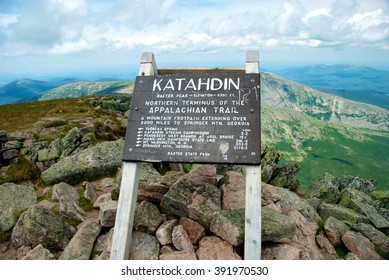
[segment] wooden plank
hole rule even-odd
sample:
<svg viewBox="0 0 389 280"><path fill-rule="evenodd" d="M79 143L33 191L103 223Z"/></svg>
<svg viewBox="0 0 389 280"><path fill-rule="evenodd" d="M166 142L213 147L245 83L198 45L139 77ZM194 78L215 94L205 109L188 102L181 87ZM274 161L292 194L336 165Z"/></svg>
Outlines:
<svg viewBox="0 0 389 280"><path fill-rule="evenodd" d="M134 162L123 162L123 171L116 217L110 259L113 260L125 260L129 258L130 247L131 241L133 224L134 220L137 196L138 191L140 168L140 163ZM155 61L154 54L149 52L147 52L142 54L139 70L139 75L153 75L157 73L157 69Z"/></svg>
<svg viewBox="0 0 389 280"><path fill-rule="evenodd" d="M115 223L113 238L111 252L111 260L125 260L129 258L130 247L132 231L134 219L136 204L139 180L140 168L140 163L128 162L123 162L123 172L118 203L118 205Z"/></svg>
<svg viewBox="0 0 389 280"><path fill-rule="evenodd" d="M245 212L245 260L260 260L261 258L261 217L261 166L246 166ZM246 55L246 74L259 73L259 51L248 51ZM259 142L257 146L261 146Z"/></svg>
<svg viewBox="0 0 389 280"><path fill-rule="evenodd" d="M162 69L158 69L158 74L161 75L185 74L195 74L214 73L237 74L244 74L246 69L242 68L160 68Z"/></svg>

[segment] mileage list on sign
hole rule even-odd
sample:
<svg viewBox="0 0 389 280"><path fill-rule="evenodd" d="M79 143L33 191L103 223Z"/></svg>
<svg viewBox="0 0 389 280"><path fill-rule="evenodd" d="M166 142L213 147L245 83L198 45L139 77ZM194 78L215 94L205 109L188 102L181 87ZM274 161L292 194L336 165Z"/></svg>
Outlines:
<svg viewBox="0 0 389 280"><path fill-rule="evenodd" d="M123 157L123 161L149 161L215 163L260 164L260 81L259 74L229 74L184 74L153 76L137 76L130 111Z"/></svg>

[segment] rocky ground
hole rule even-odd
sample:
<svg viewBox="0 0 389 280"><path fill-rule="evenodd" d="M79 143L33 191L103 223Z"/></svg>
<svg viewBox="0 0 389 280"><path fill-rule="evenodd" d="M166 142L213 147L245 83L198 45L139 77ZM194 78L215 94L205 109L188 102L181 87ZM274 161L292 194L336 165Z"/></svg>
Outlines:
<svg viewBox="0 0 389 280"><path fill-rule="evenodd" d="M98 126L89 124L71 128L62 137L41 141L0 131L0 259L109 259L120 188L121 176L122 137L111 133L124 118L124 114L118 121L100 122ZM336 177L326 173L306 191L301 191L294 175L301 170L296 162L280 164L281 153L273 147L262 145L262 259L310 260L325 259L363 259L376 260L389 258L389 192L375 190L376 185L374 181L348 176ZM244 258L244 225L245 171L243 166L207 165L184 166L186 172L174 171L165 166L142 163L138 197L129 259L159 259L164 260L187 259L210 260L232 259L237 260ZM110 141L95 141L96 133L107 135Z"/></svg>

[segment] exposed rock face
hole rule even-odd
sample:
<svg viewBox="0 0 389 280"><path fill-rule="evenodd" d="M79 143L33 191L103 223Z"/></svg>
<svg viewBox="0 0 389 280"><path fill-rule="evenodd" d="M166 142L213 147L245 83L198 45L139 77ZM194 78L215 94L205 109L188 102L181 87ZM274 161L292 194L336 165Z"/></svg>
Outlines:
<svg viewBox="0 0 389 280"><path fill-rule="evenodd" d="M379 249L382 253L389 254L389 237L369 224L361 223L360 223L353 226L353 230L354 230L361 233L367 238L376 246L378 246Z"/></svg>
<svg viewBox="0 0 389 280"><path fill-rule="evenodd" d="M112 142L104 142L90 148L84 150L73 156L63 158L55 164L40 174L42 179L47 184L53 184L61 182L65 182L71 184L86 180L91 180L105 175L107 176L115 174L121 163L121 158L124 144L123 140L119 140Z"/></svg>
<svg viewBox="0 0 389 280"><path fill-rule="evenodd" d="M76 231L73 227L62 221L61 218L49 210L40 206L33 206L21 215L12 231L12 242L17 248L26 245L35 247L41 244L47 249L56 251L64 249Z"/></svg>
<svg viewBox="0 0 389 280"><path fill-rule="evenodd" d="M104 227L113 227L115 223L117 209L118 203L117 201L109 200L100 204L100 208L99 215L100 224Z"/></svg>
<svg viewBox="0 0 389 280"><path fill-rule="evenodd" d="M37 196L35 191L33 187L29 186L22 185L18 185L13 183L6 183L0 186L0 226L3 231L7 231L11 229L15 224L17 220L17 212L28 208L33 205L37 203Z"/></svg>
<svg viewBox="0 0 389 280"><path fill-rule="evenodd" d="M319 215L325 220L332 216L339 220L347 222L353 224L361 222L368 222L368 219L365 217L350 209L343 207L339 205L330 204L326 203L322 203L318 210Z"/></svg>
<svg viewBox="0 0 389 280"><path fill-rule="evenodd" d="M90 219L82 223L79 228L77 232L70 241L59 258L61 260L88 260L90 259L94 243L101 230L101 226L97 219Z"/></svg>
<svg viewBox="0 0 389 280"><path fill-rule="evenodd" d="M179 224L183 226L184 229L188 235L189 238L193 245L194 244L198 244L200 240L204 237L206 233L205 228L196 222L188 218L181 218Z"/></svg>

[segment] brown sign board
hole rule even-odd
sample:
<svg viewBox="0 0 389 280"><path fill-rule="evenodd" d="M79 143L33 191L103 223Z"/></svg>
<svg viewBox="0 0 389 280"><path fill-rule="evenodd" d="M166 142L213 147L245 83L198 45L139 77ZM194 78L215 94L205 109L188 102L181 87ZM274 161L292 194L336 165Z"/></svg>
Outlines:
<svg viewBox="0 0 389 280"><path fill-rule="evenodd" d="M129 161L199 163L228 163L249 165L251 164L260 165L260 74L238 74L210 73L208 74L178 74L172 75L138 76L136 79L126 134L123 161Z"/></svg>

